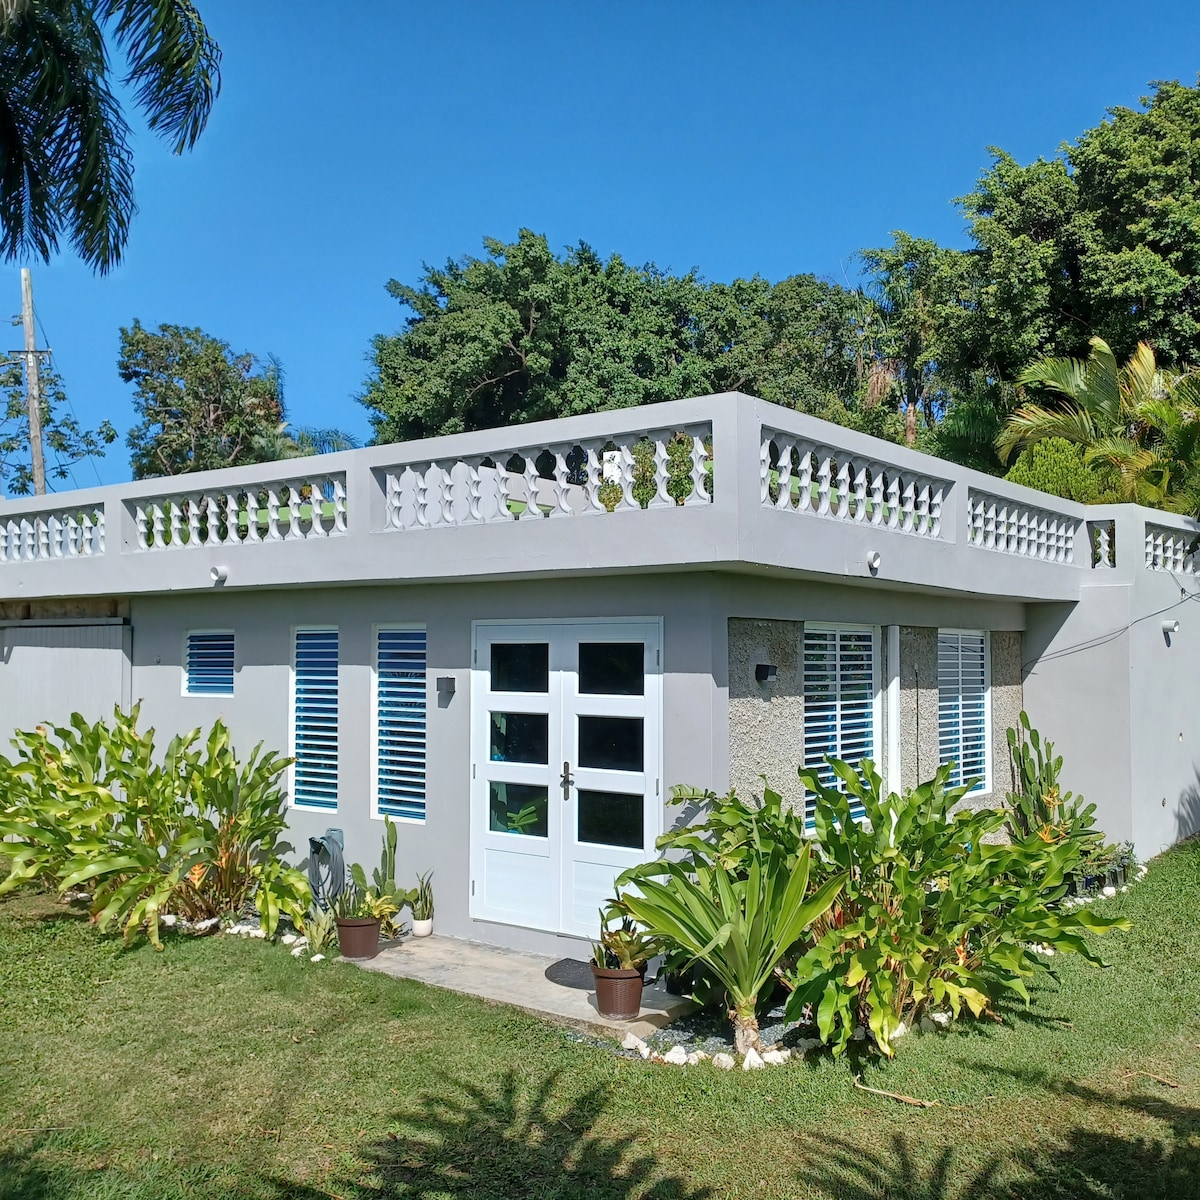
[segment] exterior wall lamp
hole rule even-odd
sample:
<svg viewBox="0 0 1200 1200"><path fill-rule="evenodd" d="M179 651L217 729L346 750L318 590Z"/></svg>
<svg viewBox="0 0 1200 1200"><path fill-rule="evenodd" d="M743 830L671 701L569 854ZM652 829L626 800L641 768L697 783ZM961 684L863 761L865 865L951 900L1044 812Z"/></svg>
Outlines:
<svg viewBox="0 0 1200 1200"><path fill-rule="evenodd" d="M758 683L763 684L776 682L778 673L778 669L776 665L770 664L757 664L755 668L755 678Z"/></svg>

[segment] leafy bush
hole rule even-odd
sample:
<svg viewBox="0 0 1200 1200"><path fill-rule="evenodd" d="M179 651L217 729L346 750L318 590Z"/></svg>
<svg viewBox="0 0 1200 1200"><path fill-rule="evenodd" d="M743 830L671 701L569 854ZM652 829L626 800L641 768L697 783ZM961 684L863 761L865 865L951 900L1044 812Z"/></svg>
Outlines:
<svg viewBox="0 0 1200 1200"><path fill-rule="evenodd" d="M172 738L160 760L156 759L153 730L137 732L138 706L127 715L116 709L112 721L90 724L74 713L70 725L16 733L17 761L0 758L0 835L11 840L12 870L0 893L36 879L65 891L86 885L93 893L91 916L101 930L116 922L128 940L144 921L152 944L160 949L159 916L170 912L194 921L240 912L251 901L257 906L264 931L273 934L283 914L302 925L311 895L303 874L279 860L279 839L284 829L284 794L278 783L289 761L257 745L243 765L234 756L228 730L219 720L201 745L200 730Z"/></svg>
<svg viewBox="0 0 1200 1200"><path fill-rule="evenodd" d="M760 1047L757 1016L759 1000L784 957L792 950L807 928L830 908L845 879L835 874L809 895L810 845L804 844L793 861L782 843L761 836L756 811L745 809L748 820L745 840L737 840L735 861L728 865L720 859L720 846L709 852L698 835L689 861L657 860L629 870L618 879L618 888L636 887L621 893L617 899L652 937L672 948L688 962L703 964L725 989L738 1052ZM738 803L730 796L724 805Z"/></svg>
<svg viewBox="0 0 1200 1200"><path fill-rule="evenodd" d="M1063 873L1079 866L1079 845L1071 839L1050 843L1036 838L1004 845L989 841L1006 823L1004 811L955 809L971 786L946 788L950 765L906 795L882 794L882 780L869 759L855 767L830 759L840 787L825 787L815 769L799 772L815 803L815 829L822 870L845 882L844 889L814 928L815 941L789 972L788 1019L799 1019L810 1005L822 1038L842 1052L859 1024L866 1025L886 1055L901 1021L914 1022L928 1006L948 1006L957 1017L964 1006L977 1016L988 1014L997 990L1007 990L1028 1001L1027 979L1047 966L1034 944L1077 953L1102 966L1083 936L1127 926L1127 922L1101 918L1081 908L1067 913L1052 906L1065 892ZM861 803L866 819L854 820L851 801Z"/></svg>
<svg viewBox="0 0 1200 1200"><path fill-rule="evenodd" d="M1062 438L1046 438L1024 449L1017 458L1005 477L1009 481L1081 503L1096 503L1102 500L1099 472L1085 461L1083 447ZM1105 495L1104 500L1119 498Z"/></svg>
<svg viewBox="0 0 1200 1200"><path fill-rule="evenodd" d="M1050 845L1066 840L1075 841L1084 857L1094 854L1101 844L1101 834L1095 827L1095 804L1084 806L1082 797L1076 797L1070 792L1062 793L1058 782L1064 759L1054 755L1054 744L1044 738L1031 726L1028 714L1022 711L1019 716L1019 727L1007 729L1007 738L1014 777L1019 790L1007 794L1007 829L1013 840L1028 841L1034 838Z"/></svg>

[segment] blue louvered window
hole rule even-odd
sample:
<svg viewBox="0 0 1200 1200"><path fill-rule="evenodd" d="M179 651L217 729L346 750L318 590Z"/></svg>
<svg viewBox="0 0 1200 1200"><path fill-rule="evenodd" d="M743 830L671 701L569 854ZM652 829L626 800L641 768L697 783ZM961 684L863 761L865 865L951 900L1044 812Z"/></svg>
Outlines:
<svg viewBox="0 0 1200 1200"><path fill-rule="evenodd" d="M338 805L338 630L334 628L297 629L295 637L293 716L293 804L332 809Z"/></svg>
<svg viewBox="0 0 1200 1200"><path fill-rule="evenodd" d="M230 631L191 631L187 634L185 658L184 689L186 695L207 696L232 696L234 692L234 633Z"/></svg>
<svg viewBox="0 0 1200 1200"><path fill-rule="evenodd" d="M824 787L834 786L838 781L826 761L827 756L856 765L864 759L876 759L877 731L877 685L874 630L859 628L804 625L803 708L803 742L804 766L816 770ZM815 806L810 798L806 803L806 825L813 828ZM862 805L852 800L851 812L857 819L863 816Z"/></svg>
<svg viewBox="0 0 1200 1200"><path fill-rule="evenodd" d="M377 806L380 814L423 821L426 814L426 634L424 629L380 628L377 633L376 712L377 728Z"/></svg>

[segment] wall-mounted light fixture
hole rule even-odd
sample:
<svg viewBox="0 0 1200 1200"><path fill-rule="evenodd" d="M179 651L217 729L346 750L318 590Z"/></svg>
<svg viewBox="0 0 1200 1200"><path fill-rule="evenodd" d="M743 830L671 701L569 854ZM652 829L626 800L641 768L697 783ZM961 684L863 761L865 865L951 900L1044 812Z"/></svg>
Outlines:
<svg viewBox="0 0 1200 1200"><path fill-rule="evenodd" d="M452 696L456 690L456 680L454 676L436 677L436 690L440 696Z"/></svg>
<svg viewBox="0 0 1200 1200"><path fill-rule="evenodd" d="M213 566L210 572L210 577L214 586L219 586L224 584L228 578L228 567L223 565Z"/></svg>
<svg viewBox="0 0 1200 1200"><path fill-rule="evenodd" d="M1179 633L1180 627L1180 621L1172 619L1165 619L1162 623L1162 631L1166 644L1170 646L1172 636Z"/></svg>
<svg viewBox="0 0 1200 1200"><path fill-rule="evenodd" d="M772 664L757 664L755 668L755 678L758 683L772 683L777 680L778 670L777 666Z"/></svg>
<svg viewBox="0 0 1200 1200"><path fill-rule="evenodd" d="M877 575L879 571L881 563L881 554L877 551L869 551L866 557L866 564L869 571L872 575Z"/></svg>

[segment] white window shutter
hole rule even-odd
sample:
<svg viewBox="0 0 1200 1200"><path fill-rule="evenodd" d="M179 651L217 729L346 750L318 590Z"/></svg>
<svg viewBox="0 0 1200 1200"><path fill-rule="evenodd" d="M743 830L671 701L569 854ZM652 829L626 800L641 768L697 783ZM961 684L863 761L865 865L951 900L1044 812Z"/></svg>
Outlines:
<svg viewBox="0 0 1200 1200"><path fill-rule="evenodd" d="M948 783L952 786L959 786L973 779L980 781L974 790L985 792L991 789L989 774L990 700L987 634L980 632L938 631L939 763L954 763Z"/></svg>

